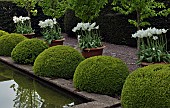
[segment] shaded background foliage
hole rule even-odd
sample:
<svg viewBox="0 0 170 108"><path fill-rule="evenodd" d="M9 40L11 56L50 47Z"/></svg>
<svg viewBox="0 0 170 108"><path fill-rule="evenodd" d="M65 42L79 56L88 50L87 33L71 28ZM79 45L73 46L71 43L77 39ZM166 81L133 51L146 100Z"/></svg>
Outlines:
<svg viewBox="0 0 170 108"><path fill-rule="evenodd" d="M98 18L94 19L100 26L100 33L103 39L103 41L116 44L132 46L133 47L137 46L136 45L136 39L131 38L131 34L135 33L136 29L133 25L129 24L128 19L135 19L133 18L137 16L135 14L125 15L120 14L113 11L112 8L111 4L112 0L109 0L109 3L102 9ZM13 22L12 19L13 16L18 16L23 15L21 16L26 16L27 14L25 9L21 8L10 2L6 1L0 1L0 29L10 32L14 32L15 27ZM72 28L77 25L77 23L82 21L80 19L76 17L74 12L68 9L64 16L58 19L58 23L59 22L62 29L62 32L66 32L71 37L75 37L76 39L76 35L72 32ZM152 27L169 29L170 27L170 15L167 17L155 17L147 20L151 23ZM37 31L34 32L38 35L41 35L39 25L38 27L39 20L44 20L51 17L44 15L42 11L41 7L37 6L34 8L38 10L37 16L31 16L32 27ZM170 6L170 1L160 0L156 0L159 1L163 1L169 8ZM168 37L170 34L168 31L167 35L168 39L168 43L170 42L170 38ZM170 49L170 45L168 45L168 49Z"/></svg>

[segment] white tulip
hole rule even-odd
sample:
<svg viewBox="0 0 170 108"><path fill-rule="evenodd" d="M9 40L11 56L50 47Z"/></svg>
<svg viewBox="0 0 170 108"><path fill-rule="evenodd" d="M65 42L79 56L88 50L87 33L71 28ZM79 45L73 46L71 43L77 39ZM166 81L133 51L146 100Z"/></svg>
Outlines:
<svg viewBox="0 0 170 108"><path fill-rule="evenodd" d="M74 102L73 102L69 104L67 105L69 106L74 106Z"/></svg>
<svg viewBox="0 0 170 108"><path fill-rule="evenodd" d="M158 35L162 34L162 30L158 29L156 31L157 36Z"/></svg>
<svg viewBox="0 0 170 108"><path fill-rule="evenodd" d="M99 25L95 27L95 29L99 29Z"/></svg>
<svg viewBox="0 0 170 108"><path fill-rule="evenodd" d="M56 24L57 24L56 18L53 18L53 23Z"/></svg>
<svg viewBox="0 0 170 108"><path fill-rule="evenodd" d="M162 28L162 33L165 33L169 30L167 29L168 30L163 29Z"/></svg>
<svg viewBox="0 0 170 108"><path fill-rule="evenodd" d="M157 40L159 38L157 36L153 36L153 40Z"/></svg>
<svg viewBox="0 0 170 108"><path fill-rule="evenodd" d="M77 30L77 27L75 27L71 30L74 32L78 31Z"/></svg>

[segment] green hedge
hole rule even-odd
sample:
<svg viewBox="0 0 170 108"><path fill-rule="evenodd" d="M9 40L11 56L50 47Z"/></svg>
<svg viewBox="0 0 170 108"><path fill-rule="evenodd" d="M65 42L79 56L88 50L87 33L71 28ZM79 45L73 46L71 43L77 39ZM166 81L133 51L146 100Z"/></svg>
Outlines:
<svg viewBox="0 0 170 108"><path fill-rule="evenodd" d="M169 63L168 65L156 64L158 65L152 65L142 68L140 68L131 73L126 80L122 90L121 99L122 107L125 108L170 108L170 67Z"/></svg>
<svg viewBox="0 0 170 108"><path fill-rule="evenodd" d="M0 37L4 35L10 34L8 32L1 30L0 31Z"/></svg>
<svg viewBox="0 0 170 108"><path fill-rule="evenodd" d="M37 56L46 49L48 48L48 45L43 40L35 39L29 39L25 40L21 42L18 44L17 45L13 50L11 54L12 59L16 62L18 63L25 64L33 64Z"/></svg>
<svg viewBox="0 0 170 108"><path fill-rule="evenodd" d="M27 39L27 38L20 34L11 33L11 34L1 36L0 39L0 55L3 56L11 56L11 51L12 53L13 47L14 49L16 45L22 41L26 39Z"/></svg>
<svg viewBox="0 0 170 108"><path fill-rule="evenodd" d="M82 90L89 92L99 93L103 94L114 95L118 94L120 95L122 88L126 78L128 75L129 74L128 69L125 63L119 59L117 58L113 58L109 56L96 56L87 59L80 63L76 69L73 80L74 85L77 89Z"/></svg>
<svg viewBox="0 0 170 108"><path fill-rule="evenodd" d="M81 61L84 60L83 56L75 49L69 46L65 46L59 45L58 46L54 46L47 49L40 54L35 61L34 65L33 70L36 75L50 77L55 77L68 78L72 78L76 68Z"/></svg>

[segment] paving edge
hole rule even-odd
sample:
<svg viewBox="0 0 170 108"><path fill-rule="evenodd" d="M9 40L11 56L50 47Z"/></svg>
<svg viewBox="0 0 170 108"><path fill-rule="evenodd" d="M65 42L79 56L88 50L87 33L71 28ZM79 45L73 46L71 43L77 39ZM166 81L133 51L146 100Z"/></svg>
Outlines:
<svg viewBox="0 0 170 108"><path fill-rule="evenodd" d="M49 83L51 83L74 94L84 98L88 100L90 100L90 102L79 104L74 106L74 108L121 108L120 100L117 99L106 95L97 94L93 93L89 93L82 91L81 92L76 90L73 86L73 82L70 80L63 79L61 78L53 79L45 77L39 77L35 75L34 74L32 68L32 66L30 65L23 65L14 63L14 61L10 58L12 57L8 57L0 56L0 61L1 61L18 69L22 71L26 72L26 74L29 74L35 77L37 77L43 81L45 81Z"/></svg>

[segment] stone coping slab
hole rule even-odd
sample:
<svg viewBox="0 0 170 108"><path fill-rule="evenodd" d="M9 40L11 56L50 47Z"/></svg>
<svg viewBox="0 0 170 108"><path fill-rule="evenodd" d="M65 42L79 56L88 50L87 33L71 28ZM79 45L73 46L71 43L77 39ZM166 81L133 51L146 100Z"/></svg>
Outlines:
<svg viewBox="0 0 170 108"><path fill-rule="evenodd" d="M73 86L73 82L72 80L68 80L60 78L53 79L51 78L43 77L39 77L35 75L34 75L32 67L34 66L29 65L25 65L17 64L10 58L12 57L8 57L0 56L0 61L1 61L10 65L22 71L24 71L24 73L29 74L33 76L37 77L43 81L45 81L55 85L76 95L84 98L90 101L90 102L79 104L74 106L73 108L121 108L120 100L117 99L106 95L97 94L93 93L88 93L84 91L77 91Z"/></svg>

